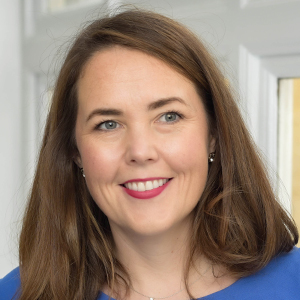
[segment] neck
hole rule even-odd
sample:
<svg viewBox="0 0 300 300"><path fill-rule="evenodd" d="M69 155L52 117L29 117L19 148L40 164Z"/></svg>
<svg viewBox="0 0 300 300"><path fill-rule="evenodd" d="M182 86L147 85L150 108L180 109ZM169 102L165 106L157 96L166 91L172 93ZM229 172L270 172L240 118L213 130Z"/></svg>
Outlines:
<svg viewBox="0 0 300 300"><path fill-rule="evenodd" d="M194 257L188 273L186 274L187 261L189 253L189 237L190 227L187 222L185 225L182 224L176 228L171 229L167 232L152 234L144 234L122 230L113 224L111 226L116 248L116 254L119 261L120 261L130 277L131 290L126 295L126 288L121 283L117 287L118 292L122 299L131 300L152 299L181 300L190 298L185 288L186 282L193 296L202 297L225 288L235 282L237 278L230 275L224 267L216 265L212 266L210 262L203 256ZM114 294L106 287L103 291L112 296Z"/></svg>
<svg viewBox="0 0 300 300"><path fill-rule="evenodd" d="M127 232L111 226L117 251L117 257L130 275L131 283L134 290L150 297L165 297L173 294L179 291L185 287L184 279L187 260L189 253L189 236L190 228L189 224L182 225L175 228L173 228L166 232L149 235L143 235L131 232ZM199 278L199 274L194 270L189 276L189 282L193 282L197 278ZM131 295L129 299L142 299L141 295ZM208 263L199 265L207 270ZM180 292L179 299L183 299L183 293ZM170 297L172 300L178 298Z"/></svg>
<svg viewBox="0 0 300 300"><path fill-rule="evenodd" d="M117 251L117 255L120 261L127 267L131 274L147 272L149 275L149 271L153 270L157 275L160 271L164 274L169 270L172 272L181 270L187 256L187 250L189 243L188 230L183 230L171 233L164 233L148 236L142 236L134 234L121 234L123 233L114 234L114 238Z"/></svg>

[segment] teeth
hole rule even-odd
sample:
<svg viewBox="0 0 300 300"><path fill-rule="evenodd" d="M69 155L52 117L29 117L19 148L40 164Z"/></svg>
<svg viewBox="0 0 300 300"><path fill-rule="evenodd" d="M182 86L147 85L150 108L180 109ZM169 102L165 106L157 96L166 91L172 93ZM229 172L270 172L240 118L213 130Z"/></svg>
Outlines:
<svg viewBox="0 0 300 300"><path fill-rule="evenodd" d="M169 179L161 179L157 180L142 182L130 182L125 184L125 187L131 190L138 191L143 192L141 191L146 191L154 189L159 187L165 184L168 180Z"/></svg>
<svg viewBox="0 0 300 300"><path fill-rule="evenodd" d="M153 189L153 185L152 181L147 181L145 186L146 190L152 190Z"/></svg>
<svg viewBox="0 0 300 300"><path fill-rule="evenodd" d="M159 187L159 185L158 180L154 180L153 183L153 188L155 188Z"/></svg>
<svg viewBox="0 0 300 300"><path fill-rule="evenodd" d="M138 187L136 183L134 181L132 184L132 190L137 191L138 189Z"/></svg>
<svg viewBox="0 0 300 300"><path fill-rule="evenodd" d="M138 191L145 191L146 189L145 184L143 182L139 182L137 186L138 186Z"/></svg>

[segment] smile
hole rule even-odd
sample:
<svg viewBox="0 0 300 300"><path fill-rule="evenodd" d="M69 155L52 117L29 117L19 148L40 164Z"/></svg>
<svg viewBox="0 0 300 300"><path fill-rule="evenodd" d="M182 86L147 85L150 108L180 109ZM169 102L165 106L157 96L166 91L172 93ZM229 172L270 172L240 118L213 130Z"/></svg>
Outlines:
<svg viewBox="0 0 300 300"><path fill-rule="evenodd" d="M172 178L166 179L168 178L159 178L155 179L149 178L150 179L136 180L131 180L121 185L126 193L132 197L140 199L147 199L155 197L159 195L169 184Z"/></svg>
<svg viewBox="0 0 300 300"><path fill-rule="evenodd" d="M148 181L140 182L142 181L134 182L129 182L125 184L124 184L126 188L134 191L138 191L141 192L155 189L163 185L168 182L169 179L161 179L157 180Z"/></svg>

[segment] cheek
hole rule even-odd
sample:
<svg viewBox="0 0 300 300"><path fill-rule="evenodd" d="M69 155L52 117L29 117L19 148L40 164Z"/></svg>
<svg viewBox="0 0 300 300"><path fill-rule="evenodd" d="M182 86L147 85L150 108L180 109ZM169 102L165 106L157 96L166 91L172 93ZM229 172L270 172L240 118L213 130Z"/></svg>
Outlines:
<svg viewBox="0 0 300 300"><path fill-rule="evenodd" d="M81 149L81 153L82 163L86 177L85 178L86 183L89 191L92 197L100 209L106 211L105 206L106 208L107 202L105 199L113 199L113 192L112 185L115 181L120 159L118 155L118 151L113 151L117 149L112 149L112 147L107 147L99 145L99 143L93 143L85 143L83 148Z"/></svg>
<svg viewBox="0 0 300 300"><path fill-rule="evenodd" d="M208 142L205 134L198 131L190 131L182 135L180 139L175 139L166 143L164 149L166 159L171 159L174 165L178 171L190 169L191 170L199 170L199 167L204 173L208 166Z"/></svg>
<svg viewBox="0 0 300 300"><path fill-rule="evenodd" d="M119 149L116 147L108 147L104 145L100 145L99 143L89 142L91 143L85 143L83 148L80 151L82 163L87 178L91 177L98 178L102 174L106 174L106 178L109 179L115 172L115 168L120 160L121 155Z"/></svg>

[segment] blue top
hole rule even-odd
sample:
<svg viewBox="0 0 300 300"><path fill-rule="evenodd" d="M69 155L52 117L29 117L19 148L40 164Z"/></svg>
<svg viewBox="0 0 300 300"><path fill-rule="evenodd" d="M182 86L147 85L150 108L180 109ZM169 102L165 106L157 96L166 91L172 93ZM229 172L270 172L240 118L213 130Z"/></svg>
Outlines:
<svg viewBox="0 0 300 300"><path fill-rule="evenodd" d="M198 299L205 300L300 300L300 251L298 248L294 248L291 252L282 254L276 257L264 268L258 272L250 276L240 279L225 289ZM18 267L1 280L0 281L0 300L11 300L18 289L20 285L19 272ZM97 300L109 300L109 296L103 293L102 293ZM110 298L112 300L116 299Z"/></svg>

